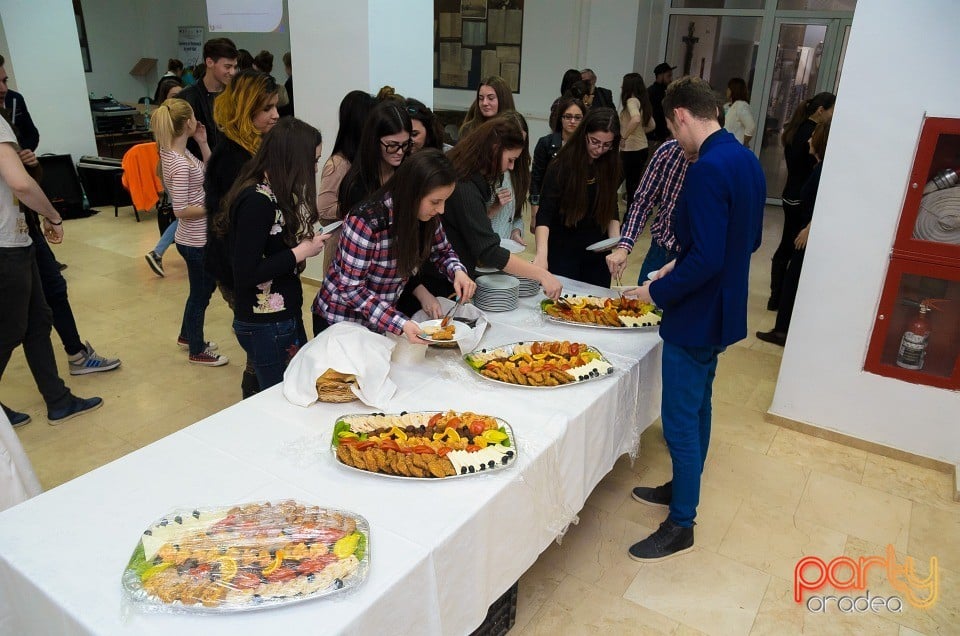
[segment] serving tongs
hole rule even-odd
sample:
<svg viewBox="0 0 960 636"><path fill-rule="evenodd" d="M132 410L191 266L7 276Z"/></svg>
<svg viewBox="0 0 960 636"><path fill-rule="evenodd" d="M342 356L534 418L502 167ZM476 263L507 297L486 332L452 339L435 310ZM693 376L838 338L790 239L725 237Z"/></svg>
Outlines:
<svg viewBox="0 0 960 636"><path fill-rule="evenodd" d="M462 304L464 299L458 298L455 304L443 317L440 324L440 328L444 328L448 325L458 309Z"/></svg>
<svg viewBox="0 0 960 636"><path fill-rule="evenodd" d="M564 308L569 310L573 310L573 306L562 296L558 296L554 303Z"/></svg>

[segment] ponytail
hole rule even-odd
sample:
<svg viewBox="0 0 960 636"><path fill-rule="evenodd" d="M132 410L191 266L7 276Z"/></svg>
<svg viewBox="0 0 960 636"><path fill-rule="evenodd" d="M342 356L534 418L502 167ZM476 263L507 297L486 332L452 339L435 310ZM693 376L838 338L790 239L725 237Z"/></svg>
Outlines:
<svg viewBox="0 0 960 636"><path fill-rule="evenodd" d="M833 93L827 92L821 92L811 98L800 103L788 123L784 126L781 138L783 145L787 146L791 145L795 134L800 125L814 114L818 109L822 108L827 111L835 105L836 97Z"/></svg>
<svg viewBox="0 0 960 636"><path fill-rule="evenodd" d="M164 101L151 115L150 122L151 130L160 149L167 149L171 148L174 140L184 133L188 121L193 115L193 110L189 103L184 100L176 98L172 98Z"/></svg>

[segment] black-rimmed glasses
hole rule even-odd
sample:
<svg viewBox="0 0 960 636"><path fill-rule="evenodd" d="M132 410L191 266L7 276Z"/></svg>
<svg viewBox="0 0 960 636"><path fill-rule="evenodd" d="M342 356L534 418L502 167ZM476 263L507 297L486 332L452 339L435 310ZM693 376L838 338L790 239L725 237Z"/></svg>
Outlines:
<svg viewBox="0 0 960 636"><path fill-rule="evenodd" d="M402 143L394 142L386 142L380 141L380 144L388 154L394 154L401 151L405 153L409 151L413 145L412 139Z"/></svg>

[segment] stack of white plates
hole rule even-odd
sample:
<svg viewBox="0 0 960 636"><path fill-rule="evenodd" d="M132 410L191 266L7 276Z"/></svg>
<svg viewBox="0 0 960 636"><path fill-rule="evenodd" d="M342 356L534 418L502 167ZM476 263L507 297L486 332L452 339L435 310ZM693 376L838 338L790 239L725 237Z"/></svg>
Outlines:
<svg viewBox="0 0 960 636"><path fill-rule="evenodd" d="M509 311L517 308L519 303L519 294L520 282L512 276L493 274L476 278L477 288L473 298L473 304L483 311Z"/></svg>
<svg viewBox="0 0 960 636"><path fill-rule="evenodd" d="M536 295L540 289L540 283L536 280L522 277L518 277L519 283L519 297L528 297Z"/></svg>

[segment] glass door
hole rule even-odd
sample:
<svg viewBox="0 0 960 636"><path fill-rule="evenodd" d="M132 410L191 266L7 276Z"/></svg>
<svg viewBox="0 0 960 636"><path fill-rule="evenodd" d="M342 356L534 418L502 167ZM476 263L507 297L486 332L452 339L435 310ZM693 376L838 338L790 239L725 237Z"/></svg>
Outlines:
<svg viewBox="0 0 960 636"><path fill-rule="evenodd" d="M835 92L850 24L850 19L806 19L782 18L777 20L774 29L774 40L768 61L768 72L761 99L760 135L759 140L759 156L767 181L768 198L778 202L786 180L786 169L780 137L784 126L789 120L800 103L822 91Z"/></svg>

